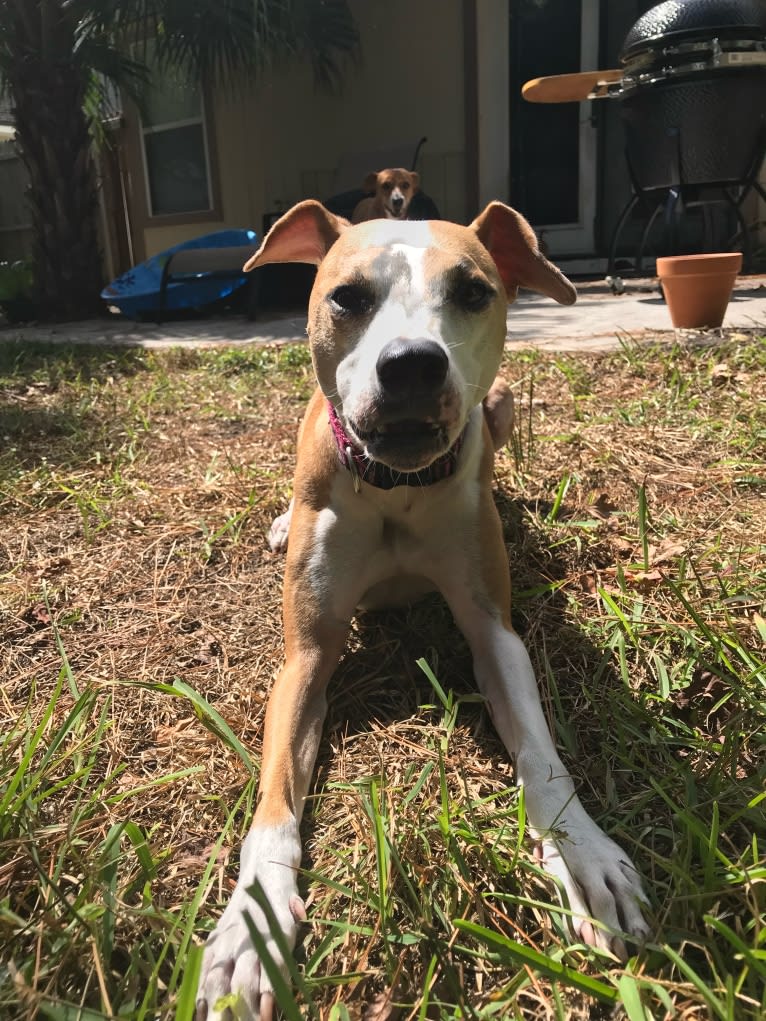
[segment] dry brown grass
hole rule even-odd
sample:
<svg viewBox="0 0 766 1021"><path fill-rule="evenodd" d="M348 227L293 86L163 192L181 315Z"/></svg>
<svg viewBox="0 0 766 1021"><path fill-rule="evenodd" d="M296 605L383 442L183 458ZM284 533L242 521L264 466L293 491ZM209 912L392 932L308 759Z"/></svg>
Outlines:
<svg viewBox="0 0 766 1021"><path fill-rule="evenodd" d="M52 734L87 688L109 715L87 782L92 786L122 767L108 791L125 795L72 828L78 783L46 796L22 824L7 830L0 860L1 927L12 944L19 1010L34 1013L41 1001L65 1000L120 1014L120 973L133 972L131 948L161 929L130 884L141 872L126 854L113 954L103 961L94 935L75 935L66 892L81 887L110 828L128 817L142 829L157 865L149 898L159 914L181 916L250 773L234 750L212 732L188 700L156 689L178 677L202 695L258 760L265 700L282 656L280 605L282 558L267 551L264 533L288 497L295 433L311 380L304 356L290 352L123 354L27 351L0 375L3 501L0 542L3 714L11 731L27 713L32 726L57 687L64 653L75 684L66 683L46 730ZM699 625L731 635L752 658L761 655L765 574L762 537L766 529L766 361L754 339L740 336L710 349L628 349L609 355L511 355L502 370L517 388L517 446L498 459L497 481L517 599L513 617L533 654L552 726L578 779L583 799L647 872L659 922L712 984L701 911L667 862L677 856L678 820L649 783L676 769L669 796L683 807L690 776L706 809L724 793L699 793L729 756L747 802L762 766L753 682L746 679L719 704L730 675ZM602 1016L596 1000L504 957L494 958L450 925L455 916L472 919L552 958L564 952L560 926L530 900L552 898L525 844L517 847L518 815L511 770L480 706L467 702L448 741L443 709L415 660L425 656L445 690L470 694L470 658L444 607L431 599L406 614L375 615L358 621L333 686L313 799L304 826L312 924L300 950L323 1017L338 1002L355 1014L393 984L396 997L417 1008L430 958L436 953L432 998L466 1011L530 1018ZM375 787L390 838L425 906L420 920L395 863L391 867L393 928L420 935L410 943L383 938L375 906L376 846L369 804ZM703 1018L709 1007L690 979L656 950L631 968L669 991L678 1017ZM237 838L247 821L238 811L206 887L207 919L233 886ZM736 861L746 853L752 823L728 785L726 852ZM569 965L610 983L609 965L582 950L564 954ZM599 593L611 594L634 622L635 646ZM717 880L703 909L710 913L730 895ZM146 1017L173 1013L160 988ZM666 664L672 691L660 699L658 662ZM143 996L148 979L136 968L130 985ZM550 513L564 478L570 479L560 508ZM57 927L76 951L53 945ZM727 745L721 728L736 725L738 738ZM692 613L669 581L694 601ZM643 488L650 519L638 511ZM165 982L170 964L155 969Z"/></svg>

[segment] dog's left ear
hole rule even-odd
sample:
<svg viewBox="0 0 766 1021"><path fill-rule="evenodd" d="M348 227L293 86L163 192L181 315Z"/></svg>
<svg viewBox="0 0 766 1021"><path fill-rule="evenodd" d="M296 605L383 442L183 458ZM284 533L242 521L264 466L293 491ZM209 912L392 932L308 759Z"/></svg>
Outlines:
<svg viewBox="0 0 766 1021"><path fill-rule="evenodd" d="M413 170L410 174L413 193L419 189L420 178L418 173Z"/></svg>
<svg viewBox="0 0 766 1021"><path fill-rule="evenodd" d="M519 286L544 294L562 304L574 304L577 296L574 286L558 268L548 261L540 251L534 231L526 220L515 209L493 200L470 226L490 253L506 288L510 302L514 300Z"/></svg>
<svg viewBox="0 0 766 1021"><path fill-rule="evenodd" d="M372 195L376 190L378 177L379 176L378 172L370 172L365 178L362 185L362 190Z"/></svg>
<svg viewBox="0 0 766 1021"><path fill-rule="evenodd" d="M276 263L306 263L319 265L332 245L344 230L351 226L348 221L331 213L318 201L311 199L297 204L275 222L257 251L244 265L243 270L247 272L265 264Z"/></svg>

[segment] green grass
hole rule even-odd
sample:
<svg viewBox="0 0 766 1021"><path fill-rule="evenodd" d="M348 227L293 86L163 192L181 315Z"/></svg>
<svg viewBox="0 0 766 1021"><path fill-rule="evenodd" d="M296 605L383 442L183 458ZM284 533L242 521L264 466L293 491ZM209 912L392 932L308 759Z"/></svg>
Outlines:
<svg viewBox="0 0 766 1021"><path fill-rule="evenodd" d="M587 808L638 864L650 894L654 939L624 965L566 938L567 908L538 866L526 831L523 795L472 685L469 655L441 602L430 599L407 613L360 618L331 689L328 722L304 826L303 889L310 919L298 938L298 994L285 1007L285 1017L357 1018L370 1005L384 1018L390 1000L404 1018L661 1018L754 1020L766 1014L766 653L766 346L759 336L739 335L706 348L630 344L609 355L509 354L502 370L517 392L516 434L497 464L497 490L514 582L514 622L533 656L550 725ZM289 494L295 430L313 380L305 346L155 353L3 344L0 348L0 611L2 688L0 755L0 1017L74 1020L191 1018L201 943L227 898L254 801L265 698L282 654L279 619L282 560L267 552L262 537Z"/></svg>

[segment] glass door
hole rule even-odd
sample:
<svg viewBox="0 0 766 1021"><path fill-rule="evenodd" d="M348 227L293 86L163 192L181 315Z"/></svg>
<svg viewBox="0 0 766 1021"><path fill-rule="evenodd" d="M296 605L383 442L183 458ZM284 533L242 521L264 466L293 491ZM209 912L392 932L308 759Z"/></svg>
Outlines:
<svg viewBox="0 0 766 1021"><path fill-rule="evenodd" d="M596 210L596 126L590 102L554 104L531 104L521 98L521 85L531 78L589 70L598 70L599 0L510 0L510 116L511 204L526 216L537 230L549 255L588 255L594 251L594 222Z"/></svg>

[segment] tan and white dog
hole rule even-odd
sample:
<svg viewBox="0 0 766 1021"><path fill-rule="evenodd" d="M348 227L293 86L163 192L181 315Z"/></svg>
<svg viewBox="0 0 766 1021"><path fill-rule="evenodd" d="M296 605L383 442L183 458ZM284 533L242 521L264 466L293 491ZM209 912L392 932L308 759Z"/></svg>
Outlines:
<svg viewBox="0 0 766 1021"><path fill-rule="evenodd" d="M272 547L288 547L283 600L286 662L274 685L266 714L259 798L253 825L242 847L238 885L205 948L198 995L197 1021L222 1017L215 1003L228 994L238 996L237 1019L272 1018L274 990L255 946L261 945L286 975L286 965L278 945L294 948L298 924L306 917L297 882L301 856L299 828L326 711L325 690L343 649L355 609L406 603L433 589L440 590L471 647L476 680L524 789L527 819L545 869L560 881L574 913L573 926L580 940L625 955L624 937L646 937L641 881L629 858L587 815L549 734L529 656L510 624L510 579L500 520L492 497L493 451L507 440L511 422L510 392L495 379L506 339L506 305L523 285L566 305L576 301L573 285L539 252L533 232L521 215L499 202L491 203L469 227L443 222L372 221L353 227L312 200L291 208L275 225L245 269L273 262L307 262L319 266L309 305L308 332L318 384L301 426L292 505L271 529ZM259 885L270 905L279 938L250 891Z"/></svg>
<svg viewBox="0 0 766 1021"><path fill-rule="evenodd" d="M410 203L419 186L419 173L401 168L390 168L369 174L363 183L363 190L375 194L360 201L354 209L351 220L354 224L379 218L406 220Z"/></svg>

